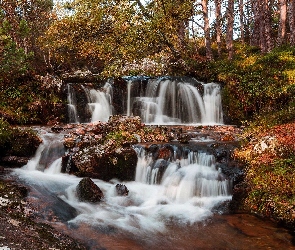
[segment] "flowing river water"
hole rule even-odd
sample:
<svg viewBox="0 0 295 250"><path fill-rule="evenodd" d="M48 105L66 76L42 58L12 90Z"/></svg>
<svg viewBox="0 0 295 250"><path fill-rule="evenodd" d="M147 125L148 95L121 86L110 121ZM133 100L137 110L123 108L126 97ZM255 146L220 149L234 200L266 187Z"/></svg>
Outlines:
<svg viewBox="0 0 295 250"><path fill-rule="evenodd" d="M43 141L33 158L23 168L13 170L12 175L22 183L30 187L29 200L32 206L40 218L48 222L56 228L83 242L91 249L219 249L295 249L293 245L293 237L286 229L278 227L275 223L247 214L228 214L224 208L224 202L231 201L231 182L216 168L215 159L213 155L203 150L188 152L186 157L179 160L170 162L164 172L160 173L162 162L155 162L151 168L152 158L140 145L136 146L138 161L134 181L122 182L115 180L107 182L97 179L92 179L101 189L104 194L104 200L97 204L92 204L78 201L76 194L76 188L81 178L72 175L61 173L61 157L64 153L62 145L63 134L57 134L39 130ZM128 196L118 196L114 188L117 183L125 184L129 190Z"/></svg>

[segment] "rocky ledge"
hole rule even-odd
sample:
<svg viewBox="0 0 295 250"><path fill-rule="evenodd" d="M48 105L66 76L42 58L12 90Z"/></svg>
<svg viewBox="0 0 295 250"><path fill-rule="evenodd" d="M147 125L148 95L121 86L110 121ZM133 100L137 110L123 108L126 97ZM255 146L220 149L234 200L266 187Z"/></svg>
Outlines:
<svg viewBox="0 0 295 250"><path fill-rule="evenodd" d="M84 124L70 124L63 126L55 126L50 128L57 133L65 133L64 140L64 145L66 152L62 161L62 172L73 174L84 177L98 178L102 180L108 181L113 178L125 181L133 180L137 162L137 154L133 146L139 144L151 151L156 158L163 158L165 153L171 155L167 150L173 144L182 144L192 148L196 143L200 144L207 145L214 154L219 162L229 161L232 149L237 146L238 136L241 130L233 126L147 126L141 123L140 117L111 116L107 123L100 122ZM155 148L154 144L160 145L155 152Z"/></svg>

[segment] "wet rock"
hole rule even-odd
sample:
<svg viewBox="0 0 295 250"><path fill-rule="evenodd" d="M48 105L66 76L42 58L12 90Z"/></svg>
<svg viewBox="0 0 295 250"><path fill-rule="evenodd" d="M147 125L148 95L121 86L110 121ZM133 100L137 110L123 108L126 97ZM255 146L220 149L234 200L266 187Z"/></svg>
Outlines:
<svg viewBox="0 0 295 250"><path fill-rule="evenodd" d="M29 157L12 156L5 156L0 159L0 162L4 165L8 167L21 167L25 165L26 165L29 160Z"/></svg>
<svg viewBox="0 0 295 250"><path fill-rule="evenodd" d="M78 200L84 202L88 202L95 203L101 201L102 197L103 199L103 194L101 190L89 177L84 177L79 183L76 189Z"/></svg>
<svg viewBox="0 0 295 250"><path fill-rule="evenodd" d="M189 134L180 134L177 138L178 141L182 143L187 143L191 140L192 136Z"/></svg>
<svg viewBox="0 0 295 250"><path fill-rule="evenodd" d="M80 150L72 156L72 165L79 170L79 175L84 176L101 179L107 181L111 180L113 178L117 178L121 180L133 180L136 168L137 160L137 155L134 149L130 147L126 148L125 147L112 149L109 150L101 145L96 145L96 146L84 148Z"/></svg>
<svg viewBox="0 0 295 250"><path fill-rule="evenodd" d="M52 131L56 133L61 133L59 132L63 131L63 127L62 126L54 125L51 129Z"/></svg>
<svg viewBox="0 0 295 250"><path fill-rule="evenodd" d="M173 150L172 146L167 145L159 149L158 154L158 158L161 159L167 160L172 158L173 156Z"/></svg>
<svg viewBox="0 0 295 250"><path fill-rule="evenodd" d="M169 161L163 159L159 159L155 161L153 165L153 169L157 169L158 174L156 176L154 180L155 183L160 184L163 176L165 172L165 171L170 163Z"/></svg>
<svg viewBox="0 0 295 250"><path fill-rule="evenodd" d="M116 187L117 194L120 196L127 196L129 192L128 188L123 184L117 184Z"/></svg>
<svg viewBox="0 0 295 250"><path fill-rule="evenodd" d="M67 138L64 138L64 146L67 148L73 148L74 147L76 142L75 138L71 137Z"/></svg>

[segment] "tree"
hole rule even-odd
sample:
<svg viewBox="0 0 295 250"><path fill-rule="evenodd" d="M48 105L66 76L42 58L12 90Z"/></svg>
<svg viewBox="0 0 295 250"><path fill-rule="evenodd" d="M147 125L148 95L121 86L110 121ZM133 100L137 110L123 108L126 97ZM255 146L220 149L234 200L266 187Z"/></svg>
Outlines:
<svg viewBox="0 0 295 250"><path fill-rule="evenodd" d="M241 37L241 41L244 45L245 41L245 27L244 12L244 0L239 0L239 7L240 23L240 29Z"/></svg>
<svg viewBox="0 0 295 250"><path fill-rule="evenodd" d="M209 21L208 10L208 0L202 0L201 5L202 3L202 8L204 23L204 34L205 42L206 54L206 58L210 60L213 58L211 46L210 29Z"/></svg>
<svg viewBox="0 0 295 250"><path fill-rule="evenodd" d="M289 0L288 3L288 14L289 24L290 32L289 30L290 38L290 43L291 45L295 45L295 1L293 0Z"/></svg>
<svg viewBox="0 0 295 250"><path fill-rule="evenodd" d="M32 62L37 70L42 65L43 61L43 54L38 43L38 39L44 32L48 27L52 19L51 11L53 6L53 0L24 0L20 1L14 0L2 0L0 3L0 9L2 10L1 21L6 23L7 27L5 30L6 34L10 37L15 44L18 49L23 49L26 54L34 53L34 59ZM39 70L44 72L44 69Z"/></svg>
<svg viewBox="0 0 295 250"><path fill-rule="evenodd" d="M286 35L286 31L287 13L287 1L285 0L279 0L280 20L279 18L279 22L278 37L278 44L281 45L284 43L285 43Z"/></svg>
<svg viewBox="0 0 295 250"><path fill-rule="evenodd" d="M214 0L215 4L215 19L216 17L215 23L216 35L216 39L218 51L218 54L220 57L221 53L221 38L222 34L221 23L222 16L221 11L221 6L222 0Z"/></svg>
<svg viewBox="0 0 295 250"><path fill-rule="evenodd" d="M228 57L230 61L233 57L233 38L234 20L234 0L228 0L227 13L227 23L226 38L226 42L228 53Z"/></svg>

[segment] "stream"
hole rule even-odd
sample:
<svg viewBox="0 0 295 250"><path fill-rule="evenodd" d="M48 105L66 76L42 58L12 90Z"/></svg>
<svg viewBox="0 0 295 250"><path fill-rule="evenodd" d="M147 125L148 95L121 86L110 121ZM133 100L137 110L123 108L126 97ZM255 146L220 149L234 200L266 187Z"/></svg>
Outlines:
<svg viewBox="0 0 295 250"><path fill-rule="evenodd" d="M126 182L114 179L107 182L97 179L91 179L102 191L104 195L103 200L96 204L78 201L76 187L82 178L61 172L62 156L66 153L63 144L64 133L55 133L39 128L38 132L43 141L33 158L24 167L12 170L12 177L30 189L28 200L34 213L41 221L45 221L57 229L79 240L91 249L105 249L109 250L130 249L146 250L177 249L295 249L293 235L287 230L268 220L264 220L250 214L229 214L226 208L232 197L233 180L226 175L211 150L204 146L209 143L214 144L213 139L201 138L184 145L178 142L168 145L173 155L168 159L155 158L141 143L133 146L137 156L137 165L133 180ZM92 84L79 84L71 83L67 84L68 118L70 123L85 123L99 121L107 121L111 115L120 114L129 116L138 115L144 124L194 125L223 125L223 116L221 98L221 87L214 83L204 84L193 79L181 78L131 78L125 78L125 85L116 86L109 80L99 89L94 89ZM129 191L128 195L120 196L116 191L116 184L125 185ZM120 87L126 88L125 93Z"/></svg>
<svg viewBox="0 0 295 250"><path fill-rule="evenodd" d="M42 143L33 158L23 167L12 172L12 177L30 188L28 200L41 221L45 221L57 229L81 241L91 249L193 249L293 249L293 237L286 229L279 227L274 223L248 214L228 214L225 206L231 199L231 181L223 175L216 165L216 160L214 156L204 149L186 151L186 156L168 163L165 171L161 172L162 161L152 163L152 157L139 145L135 146L138 156L138 161L134 181L124 182L114 179L108 182L97 179L92 179L96 185L104 192L104 199L98 204L77 201L76 188L82 178L60 172L61 168L61 157L64 153L62 146L63 133L57 134L41 130ZM128 196L118 196L114 186L119 183L126 185L129 191ZM181 146L174 147L176 154ZM194 144L205 144L195 140Z"/></svg>

